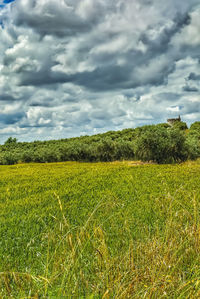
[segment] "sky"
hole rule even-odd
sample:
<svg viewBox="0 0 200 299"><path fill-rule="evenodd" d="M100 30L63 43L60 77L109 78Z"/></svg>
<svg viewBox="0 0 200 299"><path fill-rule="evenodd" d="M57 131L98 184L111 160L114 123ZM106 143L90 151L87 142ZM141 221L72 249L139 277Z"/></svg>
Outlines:
<svg viewBox="0 0 200 299"><path fill-rule="evenodd" d="M0 143L4 142L10 136L15 137L20 141L45 140L95 134L112 130L121 130L125 128L132 128L143 125L165 122L167 118L180 117L189 125L196 121L200 121L200 0L185 1L181 0L48 0L0 0Z"/></svg>

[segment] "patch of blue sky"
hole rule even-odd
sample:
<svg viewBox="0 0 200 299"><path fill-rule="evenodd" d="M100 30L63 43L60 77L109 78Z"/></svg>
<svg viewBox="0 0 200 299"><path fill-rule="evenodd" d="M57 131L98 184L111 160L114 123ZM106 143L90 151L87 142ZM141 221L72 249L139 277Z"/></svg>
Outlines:
<svg viewBox="0 0 200 299"><path fill-rule="evenodd" d="M16 1L14 0L4 0L3 3L6 4Z"/></svg>
<svg viewBox="0 0 200 299"><path fill-rule="evenodd" d="M0 0L0 9L3 9L6 5L7 4L8 4L15 1L16 0Z"/></svg>

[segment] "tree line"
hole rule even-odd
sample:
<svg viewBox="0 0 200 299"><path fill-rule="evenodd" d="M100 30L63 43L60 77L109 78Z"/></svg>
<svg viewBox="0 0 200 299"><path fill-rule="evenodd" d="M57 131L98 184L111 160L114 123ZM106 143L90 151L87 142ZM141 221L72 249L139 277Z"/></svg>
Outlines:
<svg viewBox="0 0 200 299"><path fill-rule="evenodd" d="M89 136L83 136L74 138L45 141L23 142L18 142L16 138L11 137L2 145L0 145L0 165L10 165L18 163L24 163L37 162L42 163L68 161L93 162L104 162L118 160L133 160L150 161L158 163L173 163L185 161L188 159L195 159L200 157L200 122L193 123L188 130L186 123L176 121L172 127L166 123L155 125L148 125L132 129L125 129L121 131L110 131L106 133Z"/></svg>

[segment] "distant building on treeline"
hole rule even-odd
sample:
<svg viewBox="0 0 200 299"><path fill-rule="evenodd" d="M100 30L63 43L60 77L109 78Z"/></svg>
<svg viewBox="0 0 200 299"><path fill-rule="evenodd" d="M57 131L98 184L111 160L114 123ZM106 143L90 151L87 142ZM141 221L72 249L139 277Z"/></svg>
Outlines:
<svg viewBox="0 0 200 299"><path fill-rule="evenodd" d="M173 123L180 122L181 122L181 119L180 114L178 118L175 118L167 119L168 124L172 126L173 125L175 124Z"/></svg>

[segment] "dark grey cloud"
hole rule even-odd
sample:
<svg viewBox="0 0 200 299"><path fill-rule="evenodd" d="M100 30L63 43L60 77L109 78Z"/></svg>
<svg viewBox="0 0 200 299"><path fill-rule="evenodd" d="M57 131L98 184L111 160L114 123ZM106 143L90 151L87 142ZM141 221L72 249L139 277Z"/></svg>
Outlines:
<svg viewBox="0 0 200 299"><path fill-rule="evenodd" d="M17 123L26 115L24 114L26 113L22 112L13 113L15 112L7 114L1 114L0 112L0 123L3 123L5 125L12 125Z"/></svg>
<svg viewBox="0 0 200 299"><path fill-rule="evenodd" d="M51 98L46 98L45 100L43 99L34 99L29 103L30 107L47 107L47 108L56 106L57 104L58 106L58 102Z"/></svg>
<svg viewBox="0 0 200 299"><path fill-rule="evenodd" d="M196 74L192 72L192 73L189 74L188 79L189 80L199 80L200 82L200 74Z"/></svg>
<svg viewBox="0 0 200 299"><path fill-rule="evenodd" d="M16 98L10 94L1 94L0 97L0 101L7 102L13 102L19 100L19 98Z"/></svg>
<svg viewBox="0 0 200 299"><path fill-rule="evenodd" d="M183 119L189 123L200 118L199 96L200 84L199 66L200 28L200 11L199 0L184 1L178 0L161 1L153 0L63 0L59 2L55 0L17 0L0 10L0 18L3 28L0 33L0 136L16 135L23 140L53 138L60 138L120 129L164 121L169 117L181 114Z"/></svg>
<svg viewBox="0 0 200 299"><path fill-rule="evenodd" d="M183 87L183 91L188 92L198 92L199 91L198 88L197 88L193 86L186 85L184 86Z"/></svg>
<svg viewBox="0 0 200 299"><path fill-rule="evenodd" d="M16 26L25 26L33 28L36 31L43 36L48 35L54 35L60 37L73 36L82 33L87 33L93 26L97 24L102 17L104 17L105 10L104 9L103 1L96 0L84 1L76 1L78 0L70 1L60 1L58 6L58 2L54 1L49 1L42 4L40 0L35 0L33 1L17 1L13 4L12 9L12 15ZM111 5L106 5L107 9Z"/></svg>
<svg viewBox="0 0 200 299"><path fill-rule="evenodd" d="M172 25L168 27L164 27L163 30L161 30L160 34L156 38L152 40L151 36L149 36L148 32L141 35L141 41L145 44L149 46L149 52L151 56L155 57L155 53L160 54L158 53L163 53L167 52L170 45L171 47L170 42L172 38L176 33L180 32L183 27L189 25L191 20L191 18L189 14L188 13L184 14L177 13L177 14L172 21ZM153 29L150 25L149 30Z"/></svg>

